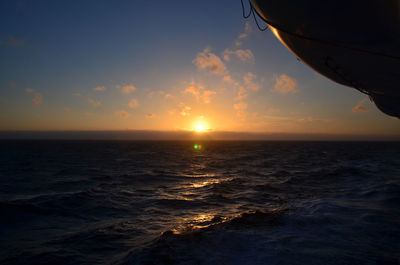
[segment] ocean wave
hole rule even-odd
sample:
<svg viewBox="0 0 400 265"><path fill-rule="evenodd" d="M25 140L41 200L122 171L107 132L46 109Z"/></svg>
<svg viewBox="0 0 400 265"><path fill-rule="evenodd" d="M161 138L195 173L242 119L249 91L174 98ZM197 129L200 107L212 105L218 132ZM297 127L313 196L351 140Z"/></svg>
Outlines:
<svg viewBox="0 0 400 265"><path fill-rule="evenodd" d="M211 261L207 252L212 251L213 246L224 244L227 248L223 251L228 251L231 256L235 250L234 244L239 243L241 246L245 242L249 243L246 235L250 236L261 229L266 229L278 226L282 223L282 216L290 209L286 208L264 211L260 210L245 212L235 216L225 217L217 215L208 220L190 224L180 228L165 231L144 248L136 250L128 256L126 260L121 263L128 264L221 264ZM229 264L240 264L237 261ZM248 247L254 247L251 243Z"/></svg>

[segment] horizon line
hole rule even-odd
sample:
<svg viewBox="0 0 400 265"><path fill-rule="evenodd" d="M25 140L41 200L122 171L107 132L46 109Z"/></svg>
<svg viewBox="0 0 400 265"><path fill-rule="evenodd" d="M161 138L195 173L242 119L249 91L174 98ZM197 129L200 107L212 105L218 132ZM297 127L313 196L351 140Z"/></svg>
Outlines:
<svg viewBox="0 0 400 265"><path fill-rule="evenodd" d="M278 132L256 132L234 131L212 131L200 132L185 130L135 130L127 129L125 130L0 130L0 139L3 140L60 140L211 140L239 140L274 140L325 141L338 141L342 140L347 141L400 141L400 134L355 134L315 133L300 133Z"/></svg>

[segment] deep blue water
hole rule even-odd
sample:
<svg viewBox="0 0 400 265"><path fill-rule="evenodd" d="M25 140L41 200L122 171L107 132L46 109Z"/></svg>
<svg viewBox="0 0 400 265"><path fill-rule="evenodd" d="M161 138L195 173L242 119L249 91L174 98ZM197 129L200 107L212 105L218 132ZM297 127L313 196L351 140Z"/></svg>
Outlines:
<svg viewBox="0 0 400 265"><path fill-rule="evenodd" d="M202 142L202 150L195 150L192 142L65 141L0 141L0 264L400 264L400 143L390 142Z"/></svg>

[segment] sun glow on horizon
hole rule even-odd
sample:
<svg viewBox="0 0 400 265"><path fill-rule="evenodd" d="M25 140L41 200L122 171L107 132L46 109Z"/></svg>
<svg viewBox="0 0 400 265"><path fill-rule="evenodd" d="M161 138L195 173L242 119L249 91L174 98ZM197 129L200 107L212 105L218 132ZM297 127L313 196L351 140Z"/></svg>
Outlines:
<svg viewBox="0 0 400 265"><path fill-rule="evenodd" d="M202 133L210 130L210 128L206 120L205 121L203 116L200 116L199 119L198 119L194 122L192 127L193 131L197 132L198 133Z"/></svg>
<svg viewBox="0 0 400 265"><path fill-rule="evenodd" d="M204 132L205 130L205 128L203 124L197 124L195 128L195 131L198 132Z"/></svg>

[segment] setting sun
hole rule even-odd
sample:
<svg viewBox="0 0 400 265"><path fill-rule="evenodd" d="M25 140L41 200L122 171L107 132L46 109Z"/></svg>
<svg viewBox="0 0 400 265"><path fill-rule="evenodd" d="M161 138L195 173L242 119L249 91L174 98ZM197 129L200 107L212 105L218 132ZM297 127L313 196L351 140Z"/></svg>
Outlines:
<svg viewBox="0 0 400 265"><path fill-rule="evenodd" d="M204 116L200 116L197 120L194 121L192 126L192 130L199 133L204 132L210 130L209 124L208 123L204 118Z"/></svg>
<svg viewBox="0 0 400 265"><path fill-rule="evenodd" d="M198 132L204 132L205 130L205 128L203 124L197 124L195 128L195 131Z"/></svg>

